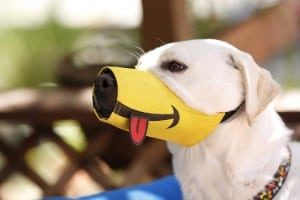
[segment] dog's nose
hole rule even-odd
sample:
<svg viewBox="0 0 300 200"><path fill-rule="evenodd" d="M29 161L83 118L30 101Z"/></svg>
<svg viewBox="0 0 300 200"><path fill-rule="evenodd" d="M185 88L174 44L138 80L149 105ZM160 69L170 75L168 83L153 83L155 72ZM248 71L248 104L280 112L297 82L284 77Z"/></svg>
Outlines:
<svg viewBox="0 0 300 200"><path fill-rule="evenodd" d="M99 116L100 117L108 118L112 112L117 100L117 86L115 78L111 72L108 72L98 75L95 81L93 97L93 105L95 109Z"/></svg>

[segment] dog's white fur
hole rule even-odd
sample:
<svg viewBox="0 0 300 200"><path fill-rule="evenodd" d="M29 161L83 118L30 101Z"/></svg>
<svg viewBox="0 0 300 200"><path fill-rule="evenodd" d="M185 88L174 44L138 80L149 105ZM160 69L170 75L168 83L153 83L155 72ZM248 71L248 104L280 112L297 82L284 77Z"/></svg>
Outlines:
<svg viewBox="0 0 300 200"><path fill-rule="evenodd" d="M272 177L282 161L288 156L287 147L291 133L284 124L270 103L278 93L279 86L273 80L267 71L257 66L251 56L224 42L216 40L207 39L205 40L193 40L168 44L153 50L141 56L137 65L137 69L150 71L161 80L189 106L207 114L230 111L235 109L245 100L244 105L233 117L222 123L218 127L210 136L200 143L189 148L174 144L168 143L169 149L173 155L173 165L176 177L179 180L185 200L215 200L250 199L263 189ZM300 199L300 145L296 143L290 143L293 155L291 169L286 182L275 199ZM162 63L175 60L188 66L187 70L178 73L174 73L161 68Z"/></svg>

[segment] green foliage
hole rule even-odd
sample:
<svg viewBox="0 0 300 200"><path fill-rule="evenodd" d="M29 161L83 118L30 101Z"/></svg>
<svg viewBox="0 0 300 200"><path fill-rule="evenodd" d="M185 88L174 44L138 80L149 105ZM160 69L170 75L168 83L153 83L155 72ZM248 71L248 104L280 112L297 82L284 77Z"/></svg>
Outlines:
<svg viewBox="0 0 300 200"><path fill-rule="evenodd" d="M59 121L54 123L54 129L55 133L59 135L64 141L76 150L80 152L84 150L86 148L87 142L82 129L81 128L79 123L75 121L70 120L66 120L64 121Z"/></svg>
<svg viewBox="0 0 300 200"><path fill-rule="evenodd" d="M30 29L18 28L4 30L0 30L0 89L6 88L23 87L33 87L44 83L55 82L55 69L63 58L67 55L71 53L74 47L74 43L83 35L88 36L95 34L107 34L120 40L127 38L129 41L121 41L127 46L138 44L138 33L137 29L127 30L101 30L101 31L93 29L75 29L67 28L53 22L49 22L48 24Z"/></svg>
<svg viewBox="0 0 300 200"><path fill-rule="evenodd" d="M219 20L215 19L196 19L194 23L194 28L195 34L197 37L198 38L210 38L214 37L215 34L219 33L226 28L230 27L229 26L229 24L224 21Z"/></svg>
<svg viewBox="0 0 300 200"><path fill-rule="evenodd" d="M54 70L62 56L71 50L73 42L79 34L83 32L82 30L77 30L65 28L52 22L42 26L30 29L16 29L0 30L0 88L24 87L29 86L35 86L42 83L55 81Z"/></svg>

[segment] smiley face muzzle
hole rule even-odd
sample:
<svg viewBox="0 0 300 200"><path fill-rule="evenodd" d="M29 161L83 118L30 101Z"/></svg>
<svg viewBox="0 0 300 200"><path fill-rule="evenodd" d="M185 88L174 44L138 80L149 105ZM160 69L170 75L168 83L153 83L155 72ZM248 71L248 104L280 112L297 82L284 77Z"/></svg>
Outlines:
<svg viewBox="0 0 300 200"><path fill-rule="evenodd" d="M116 67L104 67L98 74L95 83L93 93L93 103L94 111L100 121L113 125L119 128L130 132L130 136L135 144L141 144L145 138L147 136L164 140L187 146L191 146L202 140L217 127L225 113L220 113L213 115L207 115L189 107L178 97L161 81L149 72L126 68Z"/></svg>

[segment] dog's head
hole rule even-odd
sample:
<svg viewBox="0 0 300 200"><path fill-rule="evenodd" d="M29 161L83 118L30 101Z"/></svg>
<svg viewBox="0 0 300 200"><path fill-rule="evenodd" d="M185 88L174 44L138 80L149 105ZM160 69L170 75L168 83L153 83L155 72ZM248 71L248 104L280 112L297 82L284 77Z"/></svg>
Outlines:
<svg viewBox="0 0 300 200"><path fill-rule="evenodd" d="M141 56L135 70L127 70L119 68L107 68L101 71L96 80L94 91L93 100L96 113L104 121L109 118L111 124L130 131L131 135L136 143L141 143L148 129L148 121L155 121L149 125L152 132L146 135L189 146L205 138L219 123L224 113L235 110L244 102L243 111L250 126L259 113L263 111L269 103L278 93L279 87L271 77L270 73L257 65L251 56L224 42L213 40L193 40L168 44L153 50ZM156 123L158 121L172 119L172 123L167 126Z"/></svg>
<svg viewBox="0 0 300 200"><path fill-rule="evenodd" d="M188 105L191 107L207 114L213 114L221 112L227 112L235 109L243 102L245 102L245 112L249 125L253 122L258 114L263 111L279 92L280 88L278 84L273 80L269 72L258 66L250 55L239 50L226 42L210 39L200 39L167 44L151 51L145 54L140 58L136 68L140 70L146 70L151 72L167 85L170 89Z"/></svg>

